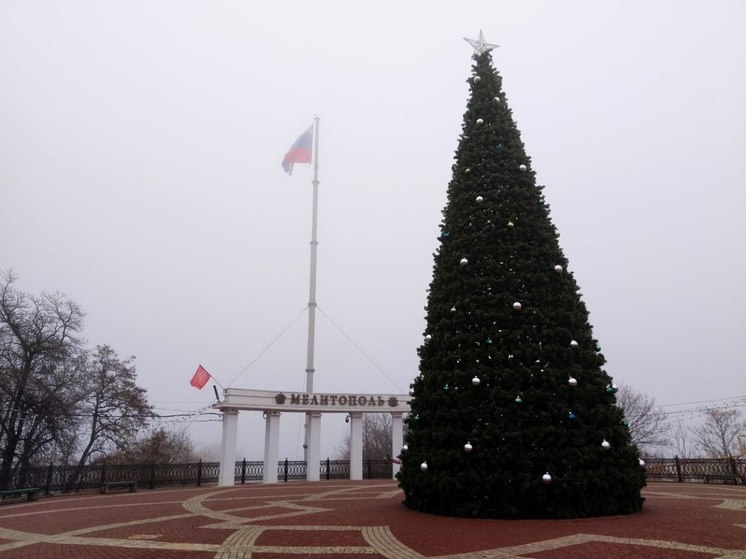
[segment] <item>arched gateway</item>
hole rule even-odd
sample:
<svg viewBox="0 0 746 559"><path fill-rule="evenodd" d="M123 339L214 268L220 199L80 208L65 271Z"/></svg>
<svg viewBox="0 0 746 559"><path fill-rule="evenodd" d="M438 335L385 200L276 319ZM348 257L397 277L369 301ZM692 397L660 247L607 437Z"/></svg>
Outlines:
<svg viewBox="0 0 746 559"><path fill-rule="evenodd" d="M235 473L238 411L262 411L265 419L265 431L263 483L277 483L277 467L267 467L278 463L280 417L282 413L304 413L308 416L307 432L307 480L316 481L320 479L320 437L321 415L325 413L343 413L349 415L351 434L350 463L350 479L359 480L363 479L362 441L362 413L389 413L392 417L392 443L391 456L398 456L403 442L403 414L409 412L410 396L401 394L289 393L274 391L227 388L224 392L224 400L212 405L223 412L222 444L219 481L219 486L232 486L235 482ZM393 463L393 475L399 471L399 464Z"/></svg>

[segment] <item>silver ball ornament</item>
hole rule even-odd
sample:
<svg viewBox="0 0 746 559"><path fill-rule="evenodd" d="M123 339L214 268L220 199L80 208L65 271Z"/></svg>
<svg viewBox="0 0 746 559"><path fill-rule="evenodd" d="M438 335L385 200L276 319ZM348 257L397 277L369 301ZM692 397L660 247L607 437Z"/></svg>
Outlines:
<svg viewBox="0 0 746 559"><path fill-rule="evenodd" d="M461 266L466 266L468 263L468 259L464 257L464 258L461 259L459 263L460 263Z"/></svg>
<svg viewBox="0 0 746 559"><path fill-rule="evenodd" d="M511 221L510 220L507 224L508 227L510 228L514 227L514 223Z"/></svg>
<svg viewBox="0 0 746 559"><path fill-rule="evenodd" d="M472 379L471 381L473 386L479 386L481 383L481 381L478 376L475 375Z"/></svg>
<svg viewBox="0 0 746 559"><path fill-rule="evenodd" d="M415 391L413 387L409 389L409 394L410 396L414 396L415 395Z"/></svg>
<svg viewBox="0 0 746 559"><path fill-rule="evenodd" d="M481 204L484 200L485 199L481 196L477 196L475 200L477 202L475 203Z"/></svg>
<svg viewBox="0 0 746 559"><path fill-rule="evenodd" d="M577 348L579 345L577 341L573 340L571 340L570 345L571 348Z"/></svg>
<svg viewBox="0 0 746 559"><path fill-rule="evenodd" d="M604 439L601 444L601 445L604 450L608 450L611 448L611 444L606 440Z"/></svg>
<svg viewBox="0 0 746 559"><path fill-rule="evenodd" d="M563 271L563 267L560 265L556 265L555 264L554 269L557 273L561 273Z"/></svg>
<svg viewBox="0 0 746 559"><path fill-rule="evenodd" d="M575 377L570 377L568 380L568 382L569 386L574 387L576 387L578 383L577 379L573 378Z"/></svg>
<svg viewBox="0 0 746 559"><path fill-rule="evenodd" d="M519 167L519 169L522 173L523 172L527 171L527 166L523 164L522 163Z"/></svg>
<svg viewBox="0 0 746 559"><path fill-rule="evenodd" d="M467 442L464 446L464 448L465 452L470 453L473 449L473 447L470 442Z"/></svg>
<svg viewBox="0 0 746 559"><path fill-rule="evenodd" d="M427 334L424 339L426 340L424 341L430 341L432 338L433 337L429 334Z"/></svg>
<svg viewBox="0 0 746 559"><path fill-rule="evenodd" d="M550 484L552 481L552 477L547 471L542 477L542 482L545 484Z"/></svg>
<svg viewBox="0 0 746 559"><path fill-rule="evenodd" d="M519 302L514 302L513 305L513 309L518 311L522 309L522 304Z"/></svg>
<svg viewBox="0 0 746 559"><path fill-rule="evenodd" d="M402 446L401 452L403 453L408 451L408 444L407 446L406 444Z"/></svg>
<svg viewBox="0 0 746 559"><path fill-rule="evenodd" d="M420 466L421 471L426 472L428 468L427 462L422 462Z"/></svg>
<svg viewBox="0 0 746 559"><path fill-rule="evenodd" d="M639 463L640 467L644 467L645 465L645 461L643 459L639 459Z"/></svg>
<svg viewBox="0 0 746 559"><path fill-rule="evenodd" d="M479 118L476 120L476 124L478 125L482 125L484 122L485 121L481 118Z"/></svg>
<svg viewBox="0 0 746 559"><path fill-rule="evenodd" d="M478 82L477 83L481 81L481 77L477 75L473 78L474 82Z"/></svg>

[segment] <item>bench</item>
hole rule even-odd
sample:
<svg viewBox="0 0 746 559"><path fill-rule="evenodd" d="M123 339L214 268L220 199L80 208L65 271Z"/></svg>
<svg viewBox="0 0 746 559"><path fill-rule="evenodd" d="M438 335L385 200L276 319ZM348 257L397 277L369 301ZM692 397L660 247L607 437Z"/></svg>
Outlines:
<svg viewBox="0 0 746 559"><path fill-rule="evenodd" d="M122 488L126 487L129 492L136 492L137 488L137 482L132 480L127 481L102 482L100 490L100 494L104 494L108 493L109 488L116 488L118 487Z"/></svg>
<svg viewBox="0 0 746 559"><path fill-rule="evenodd" d="M6 497L12 497L16 496L19 497L25 494L27 501L34 501L38 499L40 494L42 493L42 489L38 488L21 488L17 489L0 491L0 500L5 500Z"/></svg>
<svg viewBox="0 0 746 559"><path fill-rule="evenodd" d="M718 482L727 484L729 483L737 485L746 482L746 478L731 474L703 474L704 483L707 484L713 481L716 483Z"/></svg>

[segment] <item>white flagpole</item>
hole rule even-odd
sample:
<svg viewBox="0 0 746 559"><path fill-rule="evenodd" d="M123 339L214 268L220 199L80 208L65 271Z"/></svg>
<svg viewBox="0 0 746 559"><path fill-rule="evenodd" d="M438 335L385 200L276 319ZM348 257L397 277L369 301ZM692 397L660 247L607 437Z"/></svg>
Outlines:
<svg viewBox="0 0 746 559"><path fill-rule="evenodd" d="M319 181L318 176L319 132L319 116L314 116L314 146L313 150L314 164L312 216L311 252L309 298L308 307L308 335L305 392L309 393L313 392L314 357L315 332L316 294L317 249L318 245L317 236L318 190ZM311 417L307 412L305 424L304 451L304 459L307 464L307 468L319 466L308 465L309 448L311 437Z"/></svg>

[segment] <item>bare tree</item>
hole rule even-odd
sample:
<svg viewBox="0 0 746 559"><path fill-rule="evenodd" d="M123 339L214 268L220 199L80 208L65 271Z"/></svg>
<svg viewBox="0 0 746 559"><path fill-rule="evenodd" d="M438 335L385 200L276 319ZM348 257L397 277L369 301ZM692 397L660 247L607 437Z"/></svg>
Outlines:
<svg viewBox="0 0 746 559"><path fill-rule="evenodd" d="M364 415L363 430L363 460L383 460L391 456L392 442L392 418L390 414L382 413Z"/></svg>
<svg viewBox="0 0 746 559"><path fill-rule="evenodd" d="M55 365L50 364L41 382L30 391L30 397L39 399L36 413L29 418L24 436L17 453L18 472L17 485L25 485L25 474L29 466L55 462L67 463L77 445L77 435L81 420L79 409L84 382L83 355L74 358Z"/></svg>
<svg viewBox="0 0 746 559"><path fill-rule="evenodd" d="M113 349L105 345L96 347L89 360L87 368L87 384L81 410L86 419L83 441L83 448L78 461L79 470L96 454L125 449L152 416L152 407L147 403L146 390L136 385L136 372L133 363L134 358L121 360Z"/></svg>
<svg viewBox="0 0 746 559"><path fill-rule="evenodd" d="M701 451L709 457L716 458L733 458L739 454L738 439L739 434L746 426L740 419L740 411L733 409L727 410L711 409L705 412L704 422L692 430L696 444Z"/></svg>
<svg viewBox="0 0 746 559"><path fill-rule="evenodd" d="M15 287L16 277L11 271L0 275L0 374L3 381L0 385L0 489L6 488L12 483L24 484L23 476L28 467L44 461L58 460L68 464L75 455L80 469L96 453L127 446L152 415L152 408L148 405L144 389L137 387L132 359L121 361L111 348L99 345L93 352L82 348L83 313L76 303L58 293L32 296Z"/></svg>
<svg viewBox="0 0 746 559"><path fill-rule="evenodd" d="M197 457L194 450L195 445L188 433L184 430L172 431L161 426L150 430L133 443L125 450L121 450L109 455L106 459L113 463L162 464L179 464L197 461Z"/></svg>
<svg viewBox="0 0 746 559"><path fill-rule="evenodd" d="M391 456L392 440L392 419L390 414L382 413L376 413L374 414L363 414L362 432L363 436L363 460L384 460ZM337 449L339 459L350 460L351 435L348 430Z"/></svg>
<svg viewBox="0 0 746 559"><path fill-rule="evenodd" d="M682 420L678 420L672 431L672 446L676 456L685 459L692 458L695 454L692 442L690 438L690 432L685 425Z"/></svg>
<svg viewBox="0 0 746 559"><path fill-rule="evenodd" d="M635 391L627 385L620 385L616 396L618 405L623 411L629 427L632 440L643 452L650 452L654 447L665 446L668 442L667 435L669 431L669 425L664 414L655 407L655 399L645 394Z"/></svg>
<svg viewBox="0 0 746 559"><path fill-rule="evenodd" d="M67 365L76 360L81 352L82 311L75 303L58 293L32 296L15 288L16 275L7 271L0 278L0 372L4 381L0 384L0 489L6 488L17 469L32 464L35 454L59 441L65 432L69 432L69 421L74 418L75 397L69 375L75 374L75 368Z"/></svg>

